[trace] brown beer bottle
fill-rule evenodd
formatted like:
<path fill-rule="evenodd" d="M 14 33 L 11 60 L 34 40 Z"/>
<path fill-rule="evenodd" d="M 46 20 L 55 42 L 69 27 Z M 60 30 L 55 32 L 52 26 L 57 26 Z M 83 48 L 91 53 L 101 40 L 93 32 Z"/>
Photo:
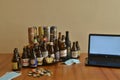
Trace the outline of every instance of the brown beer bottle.
<path fill-rule="evenodd" d="M 58 43 L 59 49 L 62 41 L 62 36 L 60 31 L 58 34 Z"/>
<path fill-rule="evenodd" d="M 73 41 L 72 50 L 71 48 L 72 58 L 73 58 L 77 59 L 78 57 L 78 52 L 76 47 L 76 43 L 74 42 Z"/>
<path fill-rule="evenodd" d="M 43 56 L 41 52 L 40 46 L 39 45 L 38 50 L 36 54 L 37 60 L 37 65 L 39 66 L 43 65 Z"/>
<path fill-rule="evenodd" d="M 62 61 L 66 61 L 67 59 L 67 51 L 65 42 L 61 42 L 60 47 L 60 60 Z"/>
<path fill-rule="evenodd" d="M 37 60 L 36 55 L 34 47 L 31 52 L 30 61 L 30 67 L 33 68 L 37 67 Z"/>
<path fill-rule="evenodd" d="M 27 54 L 27 50 L 25 46 L 23 49 L 22 58 L 22 67 L 25 67 L 23 68 L 28 67 L 29 67 L 29 58 Z"/>
<path fill-rule="evenodd" d="M 56 39 L 54 43 L 54 50 L 55 56 L 55 60 L 57 63 L 60 59 L 60 54 L 58 44 L 58 40 Z"/>
<path fill-rule="evenodd" d="M 80 57 L 80 46 L 77 40 L 76 42 L 76 46 L 78 53 L 78 57 Z"/>
<path fill-rule="evenodd" d="M 13 54 L 14 52 L 12 60 L 12 70 L 15 71 L 20 71 L 21 69 L 20 59 L 19 59 L 17 50 L 19 49 L 15 48 Z"/>
<path fill-rule="evenodd" d="M 47 45 L 45 41 L 44 40 L 42 47 L 41 52 L 44 58 L 48 56 L 48 54 Z"/>

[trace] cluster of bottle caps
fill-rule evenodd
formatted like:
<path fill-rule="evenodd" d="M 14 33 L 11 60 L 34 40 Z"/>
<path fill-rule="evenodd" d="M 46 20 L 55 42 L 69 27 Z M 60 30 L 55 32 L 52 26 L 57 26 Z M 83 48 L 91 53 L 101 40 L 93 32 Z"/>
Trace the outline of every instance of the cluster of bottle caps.
<path fill-rule="evenodd" d="M 13 61 L 12 59 L 13 65 L 13 70 L 18 70 L 20 67 L 20 63 L 21 65 L 21 67 L 33 67 L 34 68 L 38 66 L 45 65 L 53 64 L 61 61 L 65 61 L 72 58 L 76 58 L 76 59 L 80 57 L 80 47 L 78 41 L 73 42 L 72 46 L 71 43 L 71 42 L 69 38 L 69 31 L 66 31 L 64 36 L 61 32 L 58 32 L 57 34 L 57 28 L 58 27 L 54 26 L 49 27 L 46 26 L 42 27 L 29 27 L 28 30 L 28 35 L 29 45 L 23 47 L 23 50 L 22 55 L 20 58 L 19 53 L 17 48 L 14 49 Z"/>

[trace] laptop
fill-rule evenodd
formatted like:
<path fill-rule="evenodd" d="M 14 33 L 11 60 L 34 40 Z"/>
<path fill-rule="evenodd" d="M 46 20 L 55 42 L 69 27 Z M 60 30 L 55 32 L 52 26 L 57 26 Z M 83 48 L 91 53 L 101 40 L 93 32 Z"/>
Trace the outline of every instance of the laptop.
<path fill-rule="evenodd" d="M 88 47 L 88 57 L 86 59 L 86 63 L 84 63 L 88 66 L 99 66 L 114 67 L 120 67 L 120 35 L 114 34 L 89 34 Z"/>

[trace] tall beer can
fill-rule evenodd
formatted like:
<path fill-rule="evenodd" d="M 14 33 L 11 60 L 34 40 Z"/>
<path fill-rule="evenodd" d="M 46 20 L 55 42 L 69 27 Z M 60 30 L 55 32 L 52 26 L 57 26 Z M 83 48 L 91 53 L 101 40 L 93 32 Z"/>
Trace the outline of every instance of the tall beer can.
<path fill-rule="evenodd" d="M 34 34 L 35 36 L 34 32 L 34 28 L 32 27 L 28 27 L 28 40 L 30 45 L 32 45 L 34 42 Z"/>
<path fill-rule="evenodd" d="M 46 26 L 43 26 L 44 34 L 44 38 L 45 36 L 48 42 L 50 41 L 50 27 Z"/>
<path fill-rule="evenodd" d="M 39 26 L 38 28 L 38 32 L 40 40 L 43 39 L 44 31 L 42 26 Z"/>
<path fill-rule="evenodd" d="M 50 42 L 54 42 L 57 38 L 57 27 L 55 26 L 51 26 L 50 29 Z"/>

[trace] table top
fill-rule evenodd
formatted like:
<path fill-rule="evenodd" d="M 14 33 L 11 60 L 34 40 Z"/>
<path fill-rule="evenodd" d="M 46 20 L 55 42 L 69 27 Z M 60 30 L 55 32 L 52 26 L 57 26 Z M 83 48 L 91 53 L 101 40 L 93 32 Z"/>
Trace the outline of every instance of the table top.
<path fill-rule="evenodd" d="M 28 68 L 22 68 L 21 73 L 23 74 L 19 76 L 18 77 L 13 79 L 14 80 L 120 80 L 120 70 L 119 68 L 115 68 L 101 67 L 85 66 L 85 59 L 87 56 L 87 54 L 86 53 L 82 53 L 80 57 L 80 63 L 78 64 L 68 65 L 70 66 L 63 64 L 60 63 L 56 64 L 47 66 L 40 66 L 40 68 L 45 68 L 50 70 L 54 73 L 53 74 L 52 76 L 44 76 L 37 78 L 35 78 L 28 76 L 28 71 L 32 69 Z M 11 64 L 12 54 L 0 54 L 0 76 L 4 75 L 7 72 L 11 71 Z"/>

